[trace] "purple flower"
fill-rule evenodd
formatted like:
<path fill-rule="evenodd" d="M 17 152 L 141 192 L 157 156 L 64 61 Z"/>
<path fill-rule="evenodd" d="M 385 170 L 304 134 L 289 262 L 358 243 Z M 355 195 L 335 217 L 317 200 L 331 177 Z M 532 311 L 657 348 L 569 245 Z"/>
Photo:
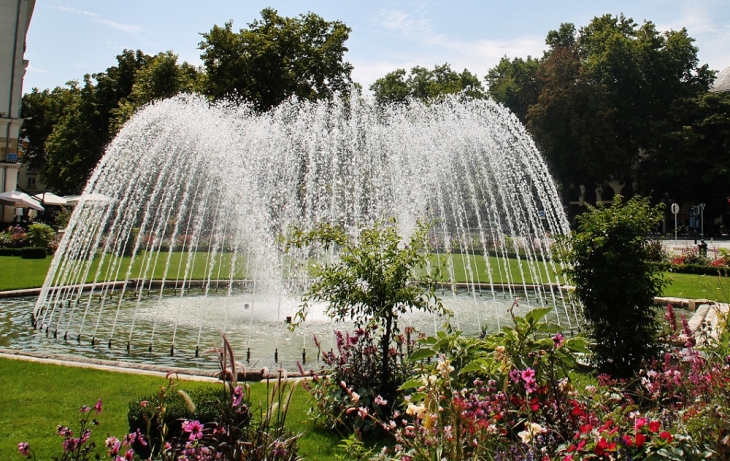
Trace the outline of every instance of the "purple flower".
<path fill-rule="evenodd" d="M 97 402 L 94 407 L 94 408 L 97 414 L 100 414 L 102 411 L 102 400 L 100 399 L 99 398 Z"/>
<path fill-rule="evenodd" d="M 557 349 L 561 347 L 562 346 L 564 342 L 564 338 L 562 334 L 558 332 L 552 339 L 555 347 Z"/>
<path fill-rule="evenodd" d="M 521 374 L 519 370 L 515 369 L 514 369 L 510 371 L 509 375 L 512 382 L 516 384 L 519 383 L 521 378 Z"/>
<path fill-rule="evenodd" d="M 29 443 L 25 442 L 22 442 L 18 444 L 18 449 L 20 453 L 24 456 L 29 456 L 30 452 L 30 448 Z"/>
<path fill-rule="evenodd" d="M 130 449 L 125 453 L 124 460 L 127 461 L 133 461 L 134 457 L 134 451 Z"/>

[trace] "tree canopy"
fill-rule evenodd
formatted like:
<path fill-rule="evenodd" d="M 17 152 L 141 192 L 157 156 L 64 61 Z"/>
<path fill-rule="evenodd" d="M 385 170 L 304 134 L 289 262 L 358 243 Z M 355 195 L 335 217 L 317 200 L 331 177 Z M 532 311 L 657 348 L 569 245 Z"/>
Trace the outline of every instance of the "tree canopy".
<path fill-rule="evenodd" d="M 140 107 L 157 99 L 195 90 L 199 76 L 198 69 L 186 63 L 177 64 L 177 56 L 170 52 L 150 56 L 140 51 L 125 50 L 117 58 L 117 65 L 110 67 L 106 71 L 85 76 L 83 87 L 77 82 L 69 82 L 66 88 L 58 87 L 52 91 L 35 89 L 23 97 L 22 116 L 28 119 L 24 125 L 30 141 L 26 160 L 32 168 L 39 172 L 44 183 L 51 189 L 60 194 L 79 193 L 104 152 L 106 146 L 129 117 Z"/>
<path fill-rule="evenodd" d="M 635 179 L 639 153 L 657 150 L 667 127 L 670 110 L 678 98 L 690 98 L 707 91 L 714 75 L 706 65 L 700 66 L 697 56 L 698 51 L 686 30 L 659 32 L 654 24 L 648 21 L 640 25 L 625 16 L 604 15 L 593 19 L 589 24 L 577 31 L 573 24 L 567 23 L 547 34 L 546 43 L 549 48 L 540 59 L 503 59 L 487 76 L 489 95 L 511 109 L 524 122 L 542 150 L 566 196 L 568 189 L 583 186 L 590 191 L 609 179 Z"/>
<path fill-rule="evenodd" d="M 261 12 L 261 19 L 248 24 L 248 28 L 235 33 L 231 20 L 222 27 L 216 25 L 208 32 L 202 34 L 203 38 L 199 45 L 205 73 L 202 84 L 202 92 L 215 100 L 225 98 L 248 102 L 259 111 L 266 111 L 292 96 L 307 100 L 328 99 L 336 92 L 347 92 L 352 82 L 350 77 L 353 66 L 344 60 L 344 53 L 348 50 L 344 45 L 351 30 L 344 23 L 337 21 L 328 21 L 312 13 L 293 18 L 280 17 L 275 9 L 267 8 Z"/>
<path fill-rule="evenodd" d="M 465 69 L 460 73 L 452 70 L 449 64 L 436 65 L 433 70 L 418 66 L 413 67 L 409 74 L 403 69 L 398 69 L 375 81 L 370 87 L 378 103 L 404 103 L 411 99 L 417 99 L 423 101 L 428 101 L 446 94 L 464 93 L 468 97 L 483 98 L 485 94 L 481 83 L 478 77 Z"/>

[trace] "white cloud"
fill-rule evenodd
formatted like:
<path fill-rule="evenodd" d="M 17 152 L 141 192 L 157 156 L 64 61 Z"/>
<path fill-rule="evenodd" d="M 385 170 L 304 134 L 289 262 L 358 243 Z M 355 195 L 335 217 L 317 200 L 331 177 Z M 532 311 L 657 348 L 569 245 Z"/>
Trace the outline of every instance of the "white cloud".
<path fill-rule="evenodd" d="M 413 15 L 401 10 L 381 10 L 375 14 L 372 24 L 381 27 L 387 30 L 395 30 L 405 34 L 423 34 L 431 31 L 430 20 L 426 18 L 424 14 L 417 16 Z"/>
<path fill-rule="evenodd" d="M 147 32 L 144 28 L 135 25 L 119 23 L 102 17 L 96 13 L 88 11 L 62 6 L 51 6 L 50 8 L 71 13 L 74 14 L 87 17 L 96 22 L 103 25 L 117 30 L 135 35 L 139 35 L 142 32 Z"/>
<path fill-rule="evenodd" d="M 28 72 L 42 74 L 46 74 L 50 75 L 52 73 L 51 72 L 41 69 L 35 67 L 29 64 L 26 69 Z"/>

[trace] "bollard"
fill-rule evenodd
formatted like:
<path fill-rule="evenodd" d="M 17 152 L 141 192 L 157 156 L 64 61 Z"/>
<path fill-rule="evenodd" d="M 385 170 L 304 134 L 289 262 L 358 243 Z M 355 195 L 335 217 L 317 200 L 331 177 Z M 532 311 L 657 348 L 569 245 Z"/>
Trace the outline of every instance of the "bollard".
<path fill-rule="evenodd" d="M 278 358 L 278 348 L 275 349 L 274 358 L 276 364 L 277 362 L 277 365 L 279 361 Z"/>

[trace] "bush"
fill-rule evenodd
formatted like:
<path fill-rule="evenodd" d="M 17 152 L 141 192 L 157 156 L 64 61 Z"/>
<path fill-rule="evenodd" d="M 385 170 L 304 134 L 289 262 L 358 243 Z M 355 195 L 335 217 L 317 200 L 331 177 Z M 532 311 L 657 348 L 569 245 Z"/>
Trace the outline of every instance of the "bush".
<path fill-rule="evenodd" d="M 384 420 L 399 403 L 397 391 L 382 396 L 374 386 L 381 381 L 382 352 L 376 340 L 379 335 L 377 328 L 359 328 L 352 334 L 336 331 L 337 351 L 325 352 L 321 350 L 319 341 L 315 338 L 324 366 L 320 373 L 315 374 L 312 381 L 303 385 L 314 398 L 313 420 L 324 424 L 329 429 L 343 429 L 348 432 L 356 429 L 363 432 L 369 432 L 380 427 L 372 425 L 372 419 L 360 418 L 359 412 L 365 412 Z M 406 335 L 400 335 L 395 339 L 399 347 L 390 347 L 389 375 L 397 387 L 404 384 L 414 370 L 404 357 L 413 346 L 410 338 L 411 328 L 406 328 Z M 358 413 L 349 411 L 354 402 L 358 405 Z"/>
<path fill-rule="evenodd" d="M 139 431 L 147 436 L 147 447 L 138 442 L 134 446 L 135 453 L 147 458 L 153 452 L 157 454 L 161 446 L 162 440 L 179 439 L 183 433 L 181 422 L 188 420 L 199 420 L 203 425 L 213 423 L 219 414 L 220 401 L 226 397 L 221 388 L 204 388 L 188 393 L 178 392 L 169 394 L 163 393 L 142 397 L 130 402 L 127 417 L 130 434 Z M 165 409 L 164 415 L 160 416 L 159 410 L 163 405 Z M 160 431 L 164 427 L 168 428 L 165 437 Z"/>
<path fill-rule="evenodd" d="M 660 294 L 665 283 L 662 271 L 650 259 L 652 252 L 645 236 L 649 234 L 662 216 L 661 208 L 651 208 L 648 199 L 635 197 L 624 204 L 620 196 L 616 196 L 612 206 L 595 208 L 589 206 L 589 211 L 579 216 L 579 229 L 564 241 L 566 250 L 561 256 L 567 262 L 565 271 L 576 287 L 576 294 L 583 305 L 589 334 L 593 341 L 592 346 L 593 358 L 600 371 L 614 377 L 627 378 L 633 376 L 645 360 L 654 358 L 657 351 L 656 341 L 658 326 L 653 307 L 653 299 Z"/>
<path fill-rule="evenodd" d="M 0 256 L 20 256 L 21 254 L 21 249 L 19 248 L 0 248 Z"/>
<path fill-rule="evenodd" d="M 41 247 L 25 247 L 20 249 L 20 254 L 22 259 L 45 259 L 47 255 L 47 248 Z"/>
<path fill-rule="evenodd" d="M 26 238 L 28 243 L 33 246 L 47 248 L 53 243 L 56 237 L 55 231 L 49 226 L 45 224 L 37 223 L 29 225 L 26 234 Z"/>

